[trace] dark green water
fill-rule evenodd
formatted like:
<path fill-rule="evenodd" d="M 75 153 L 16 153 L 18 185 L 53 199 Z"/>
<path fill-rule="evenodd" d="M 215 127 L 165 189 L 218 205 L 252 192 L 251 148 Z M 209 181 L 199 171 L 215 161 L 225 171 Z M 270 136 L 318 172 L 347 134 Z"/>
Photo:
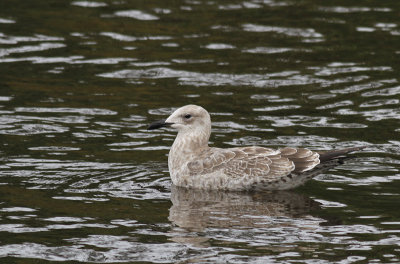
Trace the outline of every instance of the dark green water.
<path fill-rule="evenodd" d="M 282 1 L 276 0 L 224 1 L 47 1 L 1 0 L 0 8 L 0 263 L 89 262 L 208 263 L 400 263 L 400 86 L 399 82 L 400 58 L 400 5 L 397 0 L 347 1 Z M 176 133 L 171 130 L 149 132 L 145 129 L 150 122 L 167 116 L 177 107 L 191 103 L 201 105 L 211 113 L 213 122 L 212 144 L 219 147 L 258 145 L 274 147 L 299 146 L 317 150 L 363 145 L 369 147 L 344 164 L 317 177 L 301 188 L 288 192 L 264 193 L 221 193 L 175 189 L 170 183 L 166 155 Z"/>

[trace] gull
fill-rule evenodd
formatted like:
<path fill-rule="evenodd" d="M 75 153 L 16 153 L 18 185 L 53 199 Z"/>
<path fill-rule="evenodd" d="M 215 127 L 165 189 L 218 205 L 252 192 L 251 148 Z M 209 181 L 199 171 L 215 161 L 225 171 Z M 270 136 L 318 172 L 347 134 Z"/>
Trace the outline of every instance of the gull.
<path fill-rule="evenodd" d="M 361 150 L 364 146 L 317 153 L 306 148 L 287 147 L 278 149 L 256 146 L 225 148 L 210 147 L 208 143 L 211 132 L 211 119 L 209 114 L 203 107 L 195 105 L 186 105 L 176 110 L 166 119 L 154 122 L 149 126 L 148 130 L 164 127 L 171 127 L 179 131 L 168 154 L 168 165 L 172 183 L 177 186 L 200 189 L 207 189 L 237 191 L 264 190 L 285 190 L 295 188 L 303 184 L 308 180 L 319 174 L 325 168 L 340 163 L 342 157 L 350 152 Z"/>

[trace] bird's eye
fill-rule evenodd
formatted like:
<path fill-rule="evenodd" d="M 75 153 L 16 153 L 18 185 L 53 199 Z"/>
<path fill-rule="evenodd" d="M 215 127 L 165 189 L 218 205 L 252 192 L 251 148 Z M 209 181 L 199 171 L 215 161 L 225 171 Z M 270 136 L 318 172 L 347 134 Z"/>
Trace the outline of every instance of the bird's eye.
<path fill-rule="evenodd" d="M 192 116 L 189 114 L 187 114 L 183 117 L 185 117 L 185 119 L 190 119 Z"/>

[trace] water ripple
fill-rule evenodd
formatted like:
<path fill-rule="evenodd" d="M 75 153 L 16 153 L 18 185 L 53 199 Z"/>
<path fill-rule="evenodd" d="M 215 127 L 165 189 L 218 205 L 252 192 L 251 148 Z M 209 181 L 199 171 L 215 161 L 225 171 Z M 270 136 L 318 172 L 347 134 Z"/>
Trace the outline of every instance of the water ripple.
<path fill-rule="evenodd" d="M 392 10 L 391 8 L 381 7 L 372 8 L 368 7 L 349 7 L 337 6 L 333 6 L 331 7 L 320 7 L 319 10 L 324 12 L 341 13 L 353 13 L 372 12 L 391 12 Z"/>
<path fill-rule="evenodd" d="M 282 110 L 287 109 L 297 109 L 302 107 L 299 105 L 281 105 L 279 106 L 272 106 L 260 108 L 253 108 L 253 111 L 261 112 L 260 111 L 266 112 Z"/>
<path fill-rule="evenodd" d="M 16 23 L 16 21 L 11 19 L 1 18 L 0 19 L 0 24 L 11 24 Z M 1 36 L 1 32 L 0 34 Z"/>
<path fill-rule="evenodd" d="M 320 76 L 331 76 L 339 74 L 342 74 L 347 73 L 345 74 L 360 72 L 381 71 L 393 71 L 392 67 L 388 66 L 379 66 L 371 67 L 361 66 L 357 66 L 353 63 L 346 64 L 340 63 L 332 63 L 325 67 L 309 67 L 309 69 L 315 70 L 315 75 Z"/>
<path fill-rule="evenodd" d="M 32 36 L 9 36 L 4 34 L 0 32 L 0 44 L 17 44 L 21 42 L 39 42 L 60 41 L 60 42 L 65 40 L 65 39 L 60 37 L 56 37 L 38 34 L 36 34 Z"/>
<path fill-rule="evenodd" d="M 0 96 L 0 102 L 4 102 L 9 101 L 13 99 L 13 97 L 9 96 Z"/>
<path fill-rule="evenodd" d="M 62 48 L 66 47 L 66 45 L 61 43 L 40 43 L 40 44 L 33 46 L 34 45 L 27 46 L 23 46 L 15 48 L 1 49 L 0 50 L 0 56 L 6 56 L 15 53 L 24 53 L 31 52 L 42 51 L 51 49 Z"/>
<path fill-rule="evenodd" d="M 91 8 L 102 7 L 107 6 L 107 4 L 103 2 L 87 1 L 74 1 L 70 4 L 73 5 L 83 7 L 87 7 Z"/>
<path fill-rule="evenodd" d="M 250 96 L 251 99 L 260 100 L 266 100 L 269 102 L 280 102 L 278 103 L 284 102 L 288 102 L 295 101 L 295 99 L 291 98 L 282 98 L 278 95 L 274 95 L 268 94 L 269 95 L 263 94 L 254 94 Z"/>
<path fill-rule="evenodd" d="M 11 63 L 29 61 L 35 64 L 64 63 L 71 63 L 75 60 L 84 58 L 82 56 L 78 56 L 60 57 L 52 57 L 32 56 L 28 56 L 30 57 L 14 58 L 0 58 L 0 63 Z"/>
<path fill-rule="evenodd" d="M 341 101 L 330 104 L 328 104 L 321 106 L 315 108 L 317 109 L 329 109 L 345 106 L 353 105 L 354 103 L 352 101 L 348 100 L 343 100 L 345 101 Z"/>
<path fill-rule="evenodd" d="M 105 109 L 93 108 L 70 108 L 66 107 L 60 108 L 56 108 L 36 107 L 16 107 L 15 110 L 17 112 L 23 112 L 44 113 L 78 113 L 84 115 L 113 115 L 117 114 L 117 112 Z"/>
<path fill-rule="evenodd" d="M 211 43 L 205 46 L 205 48 L 212 50 L 218 50 L 231 49 L 235 49 L 236 47 L 232 45 L 228 44 L 218 43 Z"/>
<path fill-rule="evenodd" d="M 349 109 L 340 109 L 334 112 L 335 114 L 342 115 L 360 115 L 366 117 L 366 120 L 371 121 L 378 121 L 390 119 L 400 119 L 400 109 L 396 108 L 389 108 L 385 109 L 380 109 L 368 111 L 356 111 Z"/>
<path fill-rule="evenodd" d="M 368 101 L 364 103 L 360 104 L 360 107 L 375 107 L 389 105 L 398 105 L 400 104 L 400 100 L 396 99 L 376 99 L 378 100 L 374 100 Z"/>
<path fill-rule="evenodd" d="M 272 32 L 285 35 L 291 37 L 296 37 L 303 38 L 303 42 L 320 42 L 324 41 L 324 39 L 322 34 L 315 31 L 315 29 L 309 28 L 292 28 L 272 26 L 268 26 L 252 24 L 245 24 L 243 25 L 242 26 L 244 31 L 251 32 Z"/>
<path fill-rule="evenodd" d="M 364 128 L 368 126 L 364 124 L 354 123 L 332 122 L 337 118 L 321 116 L 317 117 L 317 116 L 312 117 L 310 116 L 292 115 L 283 117 L 279 116 L 260 116 L 256 119 L 260 120 L 264 120 L 273 121 L 272 126 L 277 127 L 301 126 L 306 127 L 326 127 L 343 128 L 341 129 L 350 128 Z"/>
<path fill-rule="evenodd" d="M 43 146 L 41 147 L 32 147 L 28 148 L 29 150 L 42 151 L 77 151 L 81 149 L 81 148 L 76 147 L 72 147 L 56 146 Z"/>
<path fill-rule="evenodd" d="M 289 48 L 285 48 L 267 47 L 255 47 L 257 48 L 246 49 L 242 51 L 248 53 L 265 54 L 270 54 L 283 53 L 291 51 L 295 51 L 295 49 Z"/>
<path fill-rule="evenodd" d="M 57 125 L 35 124 L 18 124 L 11 127 L 12 126 L 3 126 L 0 130 L 0 134 L 13 135 L 28 135 L 45 134 L 62 133 L 70 130 L 69 129 L 69 128 Z"/>
<path fill-rule="evenodd" d="M 211 85 L 218 86 L 227 85 L 238 86 L 247 85 L 245 86 L 266 87 L 286 86 L 297 85 L 301 85 L 323 83 L 327 81 L 309 76 L 295 74 L 291 71 L 286 71 L 268 74 L 234 74 L 212 73 L 202 73 L 177 70 L 161 67 L 156 68 L 132 70 L 124 70 L 113 72 L 100 74 L 97 76 L 108 78 L 137 79 L 139 80 L 145 78 L 150 79 L 175 78 L 179 80 L 182 85 L 207 86 Z M 286 77 L 281 79 L 277 77 Z"/>
<path fill-rule="evenodd" d="M 395 95 L 400 94 L 400 86 L 395 86 L 397 87 L 392 87 L 388 88 L 373 90 L 375 91 L 370 91 L 363 93 L 362 94 L 363 97 L 381 96 L 391 96 Z"/>
<path fill-rule="evenodd" d="M 133 18 L 139 20 L 157 20 L 160 18 L 158 17 L 144 12 L 139 10 L 125 10 L 123 11 L 118 11 L 114 13 L 115 16 L 120 17 L 124 17 Z"/>

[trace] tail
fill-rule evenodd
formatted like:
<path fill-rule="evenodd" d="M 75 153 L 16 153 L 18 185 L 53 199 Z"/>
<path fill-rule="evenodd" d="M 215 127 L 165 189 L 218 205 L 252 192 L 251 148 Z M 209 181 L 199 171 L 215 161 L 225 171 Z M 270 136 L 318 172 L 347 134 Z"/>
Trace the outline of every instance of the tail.
<path fill-rule="evenodd" d="M 357 147 L 347 148 L 338 150 L 334 150 L 323 152 L 321 152 L 317 153 L 321 156 L 319 158 L 321 163 L 335 159 L 336 159 L 340 158 L 351 152 L 358 151 L 363 149 L 367 147 L 368 146 L 360 146 L 362 147 Z"/>

